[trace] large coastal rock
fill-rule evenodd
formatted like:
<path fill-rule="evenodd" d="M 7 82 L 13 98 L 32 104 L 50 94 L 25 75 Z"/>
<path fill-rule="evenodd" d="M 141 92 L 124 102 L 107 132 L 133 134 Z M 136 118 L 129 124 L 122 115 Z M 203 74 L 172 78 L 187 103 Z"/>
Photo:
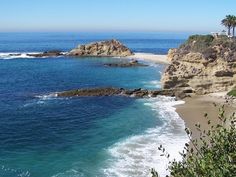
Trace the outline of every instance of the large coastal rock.
<path fill-rule="evenodd" d="M 181 46 L 177 49 L 170 49 L 168 56 L 168 60 L 172 62 L 167 68 L 162 78 L 163 89 L 170 89 L 181 90 L 198 94 L 203 94 L 215 92 L 227 91 L 231 89 L 236 83 L 236 40 L 223 36 L 216 38 L 210 35 L 204 36 L 200 36 L 196 35 L 190 37 L 186 43 Z"/>
<path fill-rule="evenodd" d="M 130 56 L 133 54 L 132 51 L 120 42 L 116 40 L 113 39 L 113 40 L 106 41 L 96 42 L 90 44 L 84 45 L 80 45 L 76 48 L 72 50 L 68 53 L 68 55 L 73 56 L 89 56 L 114 57 L 123 57 Z"/>

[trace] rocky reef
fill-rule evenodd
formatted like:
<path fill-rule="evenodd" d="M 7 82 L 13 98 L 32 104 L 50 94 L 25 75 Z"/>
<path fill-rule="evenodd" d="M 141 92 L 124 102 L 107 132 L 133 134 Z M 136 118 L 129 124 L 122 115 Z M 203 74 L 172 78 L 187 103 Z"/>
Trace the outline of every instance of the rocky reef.
<path fill-rule="evenodd" d="M 59 97 L 85 97 L 104 96 L 125 96 L 138 98 L 151 97 L 156 97 L 160 95 L 176 97 L 180 99 L 181 99 L 187 96 L 183 93 L 179 93 L 173 90 L 150 90 L 138 88 L 139 89 L 130 89 L 118 88 L 108 87 L 106 88 L 95 88 L 79 89 L 66 91 L 62 92 L 58 92 L 57 95 Z"/>
<path fill-rule="evenodd" d="M 105 66 L 114 67 L 144 67 L 148 66 L 148 65 L 141 63 L 140 63 L 136 60 L 131 60 L 130 62 L 122 63 L 108 63 L 104 64 Z"/>
<path fill-rule="evenodd" d="M 215 92 L 227 91 L 231 89 L 236 83 L 236 40 L 232 38 L 225 36 L 214 37 L 210 35 L 195 35 L 190 37 L 186 42 L 178 48 L 169 50 L 168 59 L 171 63 L 167 68 L 165 72 L 162 77 L 162 83 L 163 89 L 172 89 L 180 91 L 184 91 L 189 93 L 204 94 Z"/>
<path fill-rule="evenodd" d="M 42 53 L 32 54 L 27 54 L 27 56 L 35 57 L 39 58 L 46 57 L 53 57 L 62 56 L 63 54 L 63 52 L 55 50 L 51 50 L 53 51 L 47 51 Z"/>
<path fill-rule="evenodd" d="M 104 41 L 91 43 L 91 44 L 84 45 L 80 45 L 76 48 L 72 50 L 67 54 L 70 56 L 92 56 L 111 57 L 124 57 L 133 55 L 132 51 L 120 42 L 114 39 L 112 40 Z"/>

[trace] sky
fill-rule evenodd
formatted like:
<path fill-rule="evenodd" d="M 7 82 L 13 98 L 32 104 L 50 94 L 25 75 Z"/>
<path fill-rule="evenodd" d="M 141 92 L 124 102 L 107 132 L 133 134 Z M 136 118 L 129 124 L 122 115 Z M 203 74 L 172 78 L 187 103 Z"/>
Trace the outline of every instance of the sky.
<path fill-rule="evenodd" d="M 173 32 L 206 32 L 221 31 L 224 29 L 219 22 L 228 14 L 232 14 L 236 15 L 236 0 L 0 0 L 0 32 L 57 32 L 90 31 L 115 31 L 156 32 L 160 31 Z"/>

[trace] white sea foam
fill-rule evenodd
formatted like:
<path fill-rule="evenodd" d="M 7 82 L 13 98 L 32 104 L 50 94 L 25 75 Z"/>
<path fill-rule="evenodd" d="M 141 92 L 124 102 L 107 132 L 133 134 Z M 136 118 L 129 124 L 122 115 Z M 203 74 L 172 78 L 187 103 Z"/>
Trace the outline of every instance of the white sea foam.
<path fill-rule="evenodd" d="M 187 136 L 184 130 L 185 126 L 184 122 L 175 111 L 175 105 L 182 104 L 185 102 L 181 101 L 176 101 L 172 98 L 161 96 L 160 97 L 146 100 L 144 104 L 149 107 L 157 113 L 158 118 L 162 120 L 163 124 L 161 127 L 151 128 L 145 131 L 143 134 L 130 137 L 122 141 L 115 144 L 108 149 L 108 154 L 109 153 L 111 157 L 109 160 L 109 166 L 103 170 L 106 176 L 121 177 L 145 177 L 150 176 L 150 169 L 155 168 L 159 173 L 161 177 L 165 176 L 169 173 L 167 169 L 168 165 L 168 161 L 166 157 L 160 156 L 161 152 L 157 150 L 160 145 L 163 145 L 167 151 L 167 152 L 171 154 L 171 159 L 180 160 L 181 156 L 178 153 L 183 151 L 184 145 L 188 140 Z"/>
<path fill-rule="evenodd" d="M 47 101 L 58 99 L 62 99 L 64 98 L 59 98 L 57 97 L 57 93 L 51 93 L 53 94 L 41 95 L 35 96 L 36 99 L 34 99 L 27 103 L 22 106 L 24 107 L 28 107 L 36 105 L 42 105 L 46 103 L 47 103 Z"/>
<path fill-rule="evenodd" d="M 26 55 L 29 54 L 39 54 L 39 52 L 24 53 L 19 53 L 15 52 L 17 53 L 0 53 L 0 59 L 10 59 L 25 58 L 34 58 L 36 57 Z"/>
<path fill-rule="evenodd" d="M 52 99 L 57 97 L 59 95 L 56 93 L 50 93 L 52 94 L 40 95 L 34 97 L 41 99 L 39 100 L 47 100 Z"/>
<path fill-rule="evenodd" d="M 27 53 L 25 52 L 21 53 L 14 52 L 12 53 L 0 53 L 0 59 L 24 59 L 37 58 L 37 57 L 26 55 L 29 54 L 40 54 L 43 52 L 27 52 Z M 64 55 L 65 55 L 68 53 L 66 52 L 61 53 Z M 47 58 L 47 56 L 43 56 L 45 57 L 39 57 L 42 58 Z M 56 57 L 61 57 L 59 56 L 58 56 Z"/>
<path fill-rule="evenodd" d="M 38 99 L 36 103 L 39 104 L 43 104 L 48 102 L 46 101 L 56 100 L 69 99 L 67 98 L 59 98 L 57 93 L 52 93 L 50 94 L 40 95 L 36 96 L 34 96 Z"/>

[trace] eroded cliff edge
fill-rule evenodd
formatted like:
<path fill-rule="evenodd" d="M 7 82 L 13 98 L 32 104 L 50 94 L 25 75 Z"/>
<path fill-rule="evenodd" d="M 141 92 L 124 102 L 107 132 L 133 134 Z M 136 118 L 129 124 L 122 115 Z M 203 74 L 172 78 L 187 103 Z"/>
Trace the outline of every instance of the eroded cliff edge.
<path fill-rule="evenodd" d="M 210 35 L 196 35 L 190 36 L 187 41 L 177 49 L 170 49 L 168 54 L 168 58 L 171 63 L 167 68 L 162 77 L 162 83 L 163 89 L 172 89 L 189 93 L 204 94 L 216 92 L 229 91 L 236 83 L 236 39 L 230 38 L 223 36 L 214 37 Z"/>

